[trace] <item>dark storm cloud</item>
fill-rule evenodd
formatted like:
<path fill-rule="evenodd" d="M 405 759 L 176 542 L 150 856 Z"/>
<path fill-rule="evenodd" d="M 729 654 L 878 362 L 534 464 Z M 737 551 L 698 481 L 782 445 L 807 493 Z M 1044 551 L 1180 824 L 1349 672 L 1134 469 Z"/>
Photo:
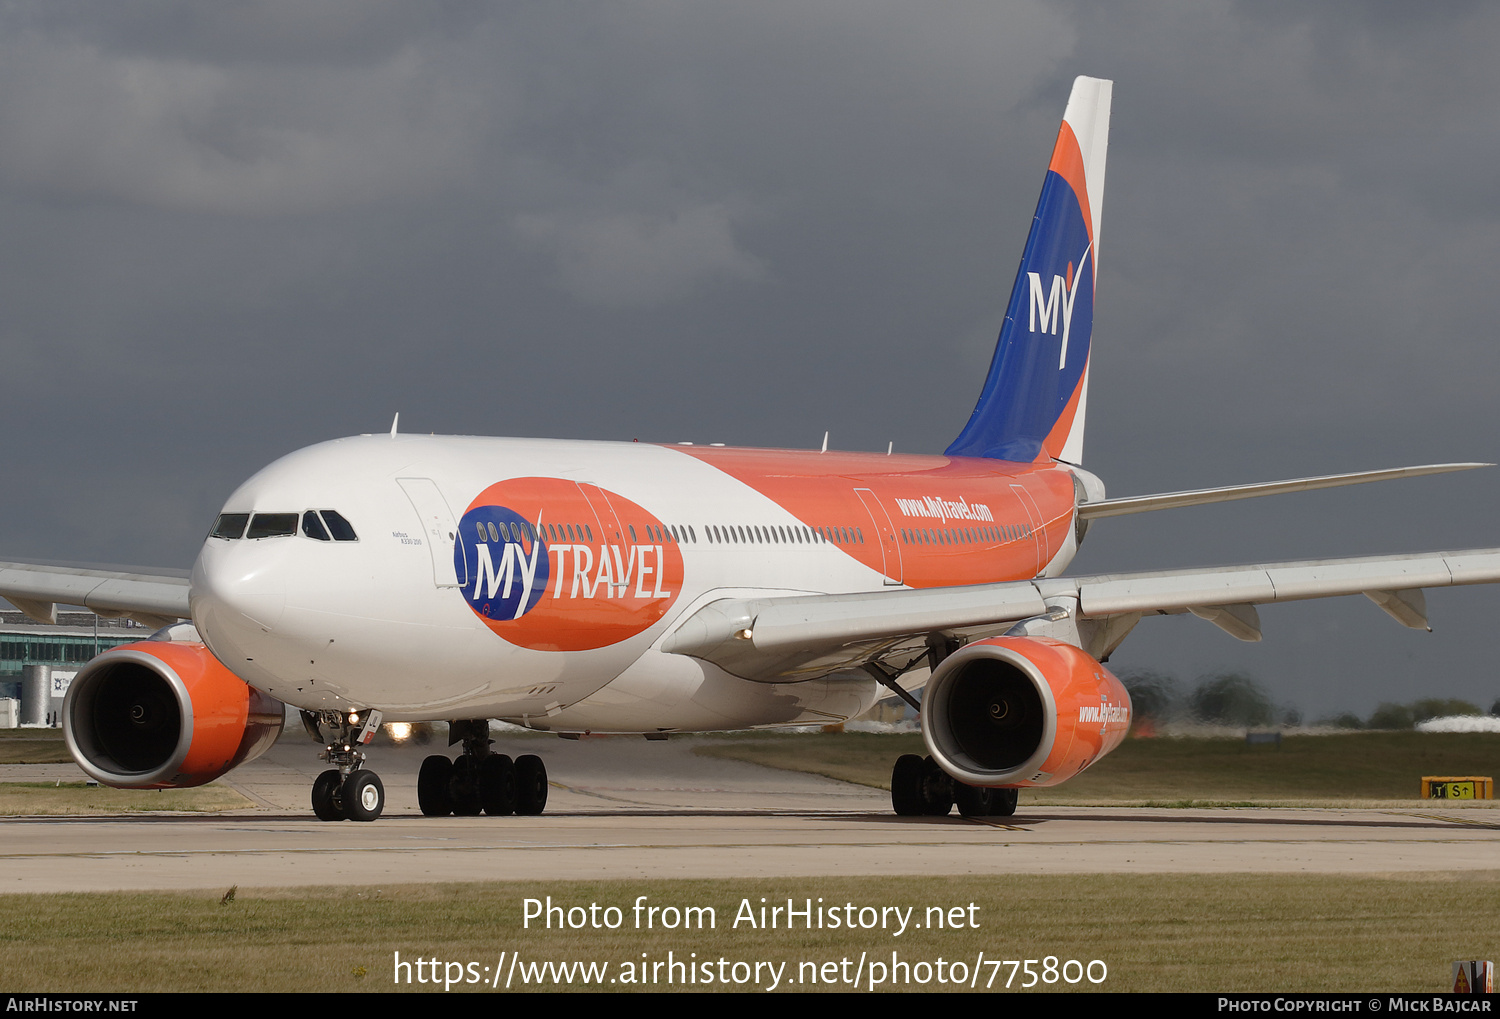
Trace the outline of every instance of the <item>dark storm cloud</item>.
<path fill-rule="evenodd" d="M 253 3 L 200 5 L 173 0 L 137 0 L 127 5 L 61 1 L 48 3 L 7 4 L 6 18 L 11 31 L 32 29 L 60 42 L 76 42 L 118 55 L 220 66 L 251 64 L 290 65 L 305 63 L 323 65 L 379 63 L 406 47 L 437 36 L 460 34 L 483 19 L 483 5 L 466 0 L 412 4 L 396 0 L 259 0 Z"/>
<path fill-rule="evenodd" d="M 814 446 L 830 428 L 835 446 L 940 451 L 966 418 L 986 366 L 1055 129 L 1074 74 L 1116 79 L 1087 460 L 1118 494 L 1456 458 L 1494 459 L 1496 198 L 1496 13 L 1476 5 L 1240 4 L 1176 2 L 1136 4 L 646 3 L 592 5 L 345 3 L 0 3 L 0 343 L 5 359 L 6 484 L 0 553 L 186 566 L 212 513 L 238 481 L 280 454 L 323 437 L 387 428 L 396 409 L 412 430 Z M 1434 693 L 1492 700 L 1484 619 L 1496 597 L 1473 590 L 1432 597 L 1437 636 L 1405 633 L 1364 601 L 1266 610 L 1267 642 L 1242 647 L 1195 618 L 1147 621 L 1116 661 L 1193 671 L 1241 664 L 1310 711 Z M 1489 508 L 1500 482 L 1476 475 L 1100 523 L 1077 566 L 1084 571 L 1500 543 Z"/>

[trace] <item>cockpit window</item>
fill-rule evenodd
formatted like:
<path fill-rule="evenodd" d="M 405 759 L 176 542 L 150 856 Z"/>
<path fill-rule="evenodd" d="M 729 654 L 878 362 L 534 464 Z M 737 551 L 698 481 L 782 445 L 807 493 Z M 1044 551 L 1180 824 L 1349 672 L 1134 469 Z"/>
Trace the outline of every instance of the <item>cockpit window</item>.
<path fill-rule="evenodd" d="M 327 509 L 321 511 L 322 517 L 335 541 L 357 541 L 358 537 L 352 526 L 342 515 L 333 510 Z"/>
<path fill-rule="evenodd" d="M 292 535 L 296 533 L 299 515 L 295 513 L 256 513 L 252 519 L 245 537 L 253 539 Z"/>
<path fill-rule="evenodd" d="M 321 519 L 316 511 L 308 510 L 302 516 L 302 533 L 311 538 L 322 541 L 330 541 L 330 537 Z"/>
<path fill-rule="evenodd" d="M 224 513 L 219 515 L 210 533 L 210 537 L 225 539 L 238 539 L 242 537 L 250 517 L 249 513 Z"/>

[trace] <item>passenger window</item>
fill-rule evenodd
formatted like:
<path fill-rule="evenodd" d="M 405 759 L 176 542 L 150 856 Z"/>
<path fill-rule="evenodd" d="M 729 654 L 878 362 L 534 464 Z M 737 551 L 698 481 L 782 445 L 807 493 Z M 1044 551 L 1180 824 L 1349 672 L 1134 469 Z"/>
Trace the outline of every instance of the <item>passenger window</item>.
<path fill-rule="evenodd" d="M 351 524 L 340 514 L 336 511 L 326 509 L 321 511 L 321 515 L 335 541 L 358 541 L 357 535 Z"/>
<path fill-rule="evenodd" d="M 326 529 L 318 515 L 315 511 L 309 510 L 302 514 L 302 533 L 311 538 L 322 541 L 330 541 L 331 539 Z"/>
<path fill-rule="evenodd" d="M 252 517 L 246 537 L 252 539 L 294 535 L 297 529 L 299 513 L 257 513 Z"/>
<path fill-rule="evenodd" d="M 210 537 L 233 540 L 242 538 L 250 517 L 249 513 L 225 513 L 219 515 L 210 533 Z"/>

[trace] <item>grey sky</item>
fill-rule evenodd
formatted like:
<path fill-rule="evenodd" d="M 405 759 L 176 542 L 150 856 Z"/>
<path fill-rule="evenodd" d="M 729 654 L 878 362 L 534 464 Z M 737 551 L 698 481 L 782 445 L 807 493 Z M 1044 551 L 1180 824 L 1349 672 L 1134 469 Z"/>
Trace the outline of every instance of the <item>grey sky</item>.
<path fill-rule="evenodd" d="M 1452 459 L 1496 460 L 1496 246 L 1500 13 L 1478 3 L 792 3 L 432 4 L 290 1 L 240 4 L 0 2 L 0 319 L 6 446 L 0 555 L 187 566 L 222 498 L 244 477 L 286 451 L 332 436 L 387 428 L 396 410 L 409 430 L 812 446 L 830 429 L 835 447 L 939 452 L 959 430 L 977 394 L 1070 82 L 1080 72 L 1116 80 L 1086 460 L 1116 495 Z M 1112 664 L 1196 674 L 1242 667 L 1310 714 L 1432 694 L 1492 702 L 1500 693 L 1487 637 L 1500 592 L 1477 589 L 1429 595 L 1435 635 L 1405 632 L 1363 599 L 1264 610 L 1266 642 L 1242 646 L 1198 619 L 1147 620 Z M 1100 522 L 1076 566 L 1084 571 L 1497 544 L 1497 471 Z"/>

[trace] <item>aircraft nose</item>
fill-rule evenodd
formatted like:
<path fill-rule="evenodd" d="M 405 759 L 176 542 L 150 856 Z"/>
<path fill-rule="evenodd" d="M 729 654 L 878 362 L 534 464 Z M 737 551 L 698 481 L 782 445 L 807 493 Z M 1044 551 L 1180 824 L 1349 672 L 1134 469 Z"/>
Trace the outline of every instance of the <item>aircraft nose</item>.
<path fill-rule="evenodd" d="M 201 630 L 233 638 L 276 630 L 285 609 L 286 596 L 285 571 L 279 568 L 277 552 L 266 542 L 244 540 L 227 542 L 210 539 L 200 554 L 193 572 L 192 589 L 193 618 Z"/>

